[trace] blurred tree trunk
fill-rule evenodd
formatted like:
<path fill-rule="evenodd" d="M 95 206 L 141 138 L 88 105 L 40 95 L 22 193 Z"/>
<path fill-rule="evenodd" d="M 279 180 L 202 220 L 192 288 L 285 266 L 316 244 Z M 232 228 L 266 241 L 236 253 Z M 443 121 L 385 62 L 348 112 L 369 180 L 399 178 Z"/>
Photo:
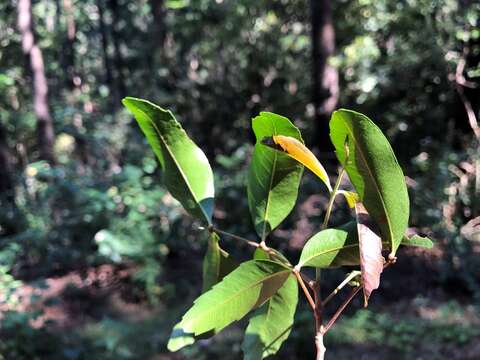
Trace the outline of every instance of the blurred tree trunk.
<path fill-rule="evenodd" d="M 118 31 L 117 26 L 121 17 L 119 11 L 118 0 L 108 0 L 108 7 L 111 13 L 112 19 L 111 36 L 112 34 L 112 42 L 114 50 L 114 58 L 113 62 L 115 67 L 116 75 L 115 81 L 119 97 L 122 98 L 126 96 L 126 90 L 124 74 L 124 62 L 123 57 L 121 52 L 119 40 L 122 38 Z"/>
<path fill-rule="evenodd" d="M 74 6 L 72 0 L 63 0 L 63 7 L 65 18 L 66 24 L 66 28 L 67 32 L 62 44 L 61 59 L 62 67 L 64 70 L 66 77 L 67 86 L 72 89 L 76 86 L 75 78 L 77 75 L 75 71 L 75 56 L 74 47 L 76 35 L 76 27 L 74 15 Z"/>
<path fill-rule="evenodd" d="M 2 210 L 0 213 L 0 236 L 7 236 L 21 231 L 24 224 L 24 220 L 16 205 L 15 198 L 15 185 L 13 177 L 12 160 L 12 155 L 8 146 L 6 129 L 5 129 L 0 122 L 0 205 Z"/>
<path fill-rule="evenodd" d="M 153 44 L 156 49 L 163 49 L 164 44 L 166 35 L 165 20 L 165 16 L 166 14 L 164 4 L 164 0 L 149 0 L 153 19 L 153 30 L 152 34 L 153 40 Z"/>
<path fill-rule="evenodd" d="M 104 8 L 102 0 L 97 0 L 97 6 L 99 14 L 99 28 L 101 36 L 101 41 L 103 53 L 103 60 L 105 68 L 105 81 L 109 89 L 112 94 L 111 99 L 113 99 L 111 105 L 114 106 L 118 103 L 120 97 L 117 93 L 117 90 L 114 82 L 112 66 L 108 52 L 109 45 L 109 41 L 107 29 L 105 21 Z"/>
<path fill-rule="evenodd" d="M 55 158 L 53 148 L 55 137 L 52 118 L 50 114 L 48 102 L 48 85 L 46 77 L 42 52 L 35 42 L 33 30 L 31 6 L 31 0 L 18 0 L 18 26 L 21 36 L 23 53 L 29 58 L 30 66 L 32 72 L 33 78 L 34 111 L 37 118 L 37 132 L 40 158 L 45 160 L 54 166 Z"/>
<path fill-rule="evenodd" d="M 11 163 L 11 154 L 7 142 L 7 137 L 6 130 L 0 122 L 0 198 L 5 200 L 9 203 L 14 203 L 14 186 L 12 174 Z"/>
<path fill-rule="evenodd" d="M 333 25 L 331 0 L 310 0 L 311 20 L 312 62 L 313 65 L 312 70 L 313 84 L 312 99 L 315 110 L 315 137 L 312 144 L 324 151 L 332 151 L 332 146 L 329 139 L 329 133 L 328 124 L 331 114 L 338 104 L 339 93 L 338 74 L 337 69 L 330 65 L 328 61 L 335 51 L 335 31 Z"/>

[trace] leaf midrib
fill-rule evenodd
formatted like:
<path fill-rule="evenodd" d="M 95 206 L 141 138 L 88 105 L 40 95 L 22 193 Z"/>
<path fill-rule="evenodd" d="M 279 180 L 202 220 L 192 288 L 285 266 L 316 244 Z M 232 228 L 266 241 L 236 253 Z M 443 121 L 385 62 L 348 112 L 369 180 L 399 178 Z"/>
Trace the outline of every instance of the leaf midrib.
<path fill-rule="evenodd" d="M 210 314 L 215 310 L 224 306 L 229 302 L 240 294 L 251 289 L 268 280 L 277 276 L 281 275 L 281 274 L 290 272 L 291 271 L 287 269 L 282 271 L 281 271 L 270 275 L 255 282 L 246 287 L 241 289 L 228 298 L 224 301 L 214 307 L 211 307 L 209 311 L 205 311 L 201 313 L 203 314 L 199 316 L 195 319 L 201 319 Z M 193 331 L 195 335 L 199 335 L 201 334 L 197 334 L 194 330 L 188 329 L 188 326 L 185 326 L 184 329 L 188 331 L 188 330 Z M 216 330 L 216 326 L 211 329 Z M 187 324 L 188 325 L 188 321 Z"/>
<path fill-rule="evenodd" d="M 155 123 L 148 114 L 137 106 L 136 105 L 136 109 L 145 115 L 154 128 L 165 147 L 172 160 L 175 164 L 181 175 L 189 191 L 196 203 L 198 208 L 200 209 L 208 223 L 210 226 L 211 222 L 209 217 L 204 210 L 192 189 L 188 180 L 182 169 L 171 151 L 167 143 Z M 151 105 L 155 106 L 154 104 Z"/>
<path fill-rule="evenodd" d="M 269 217 L 269 212 L 271 197 L 271 195 L 276 166 L 277 160 L 277 152 L 275 151 L 273 152 L 274 156 L 272 168 L 272 169 L 268 191 L 266 207 L 265 211 L 263 228 L 261 240 L 265 242 L 266 235 L 267 221 Z M 277 136 L 277 131 L 274 120 L 272 122 L 275 136 L 276 134 Z"/>
<path fill-rule="evenodd" d="M 387 209 L 381 192 L 375 177 L 374 178 L 373 173 L 368 165 L 368 161 L 367 163 L 364 153 L 360 146 L 355 147 L 358 149 L 364 163 L 371 177 L 379 195 L 378 195 L 380 199 L 386 218 L 390 237 L 390 240 L 392 244 L 392 248 L 394 246 L 394 242 L 395 240 L 393 235 L 391 223 Z M 345 125 L 349 132 L 349 134 L 353 139 L 356 144 L 358 144 L 358 143 L 353 133 L 353 129 L 350 128 L 348 122 L 345 122 Z"/>

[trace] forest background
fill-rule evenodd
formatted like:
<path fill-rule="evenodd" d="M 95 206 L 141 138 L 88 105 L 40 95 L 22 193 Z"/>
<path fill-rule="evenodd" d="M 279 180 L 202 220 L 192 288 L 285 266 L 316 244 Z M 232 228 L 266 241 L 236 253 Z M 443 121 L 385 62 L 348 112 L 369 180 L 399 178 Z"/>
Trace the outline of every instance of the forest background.
<path fill-rule="evenodd" d="M 346 107 L 368 114 L 386 134 L 405 172 L 411 198 L 411 230 L 430 236 L 435 242 L 434 250 L 405 249 L 396 265 L 384 273 L 381 287 L 364 310 L 359 299 L 328 336 L 330 357 L 337 359 L 476 359 L 480 358 L 480 124 L 480 3 L 467 0 L 310 0 L 5 0 L 0 2 L 0 359 L 204 359 L 241 358 L 239 323 L 212 340 L 202 341 L 178 354 L 169 354 L 165 347 L 172 326 L 201 290 L 201 264 L 206 242 L 192 221 L 161 184 L 161 169 L 132 117 L 120 105 L 126 95 L 147 98 L 175 112 L 186 131 L 205 152 L 215 172 L 217 224 L 223 229 L 255 239 L 246 201 L 246 174 L 254 141 L 250 126 L 252 117 L 265 110 L 284 115 L 303 131 L 306 142 L 334 174 L 337 167 L 328 135 L 328 120 L 333 109 Z M 309 173 L 303 179 L 299 203 L 285 223 L 271 235 L 273 245 L 295 258 L 306 239 L 319 229 L 328 197 Z M 278 359 L 304 359 L 313 357 L 312 324 L 305 307 L 300 308 L 293 333 L 278 355 Z M 248 258 L 248 250 L 225 238 L 224 246 L 238 258 Z M 332 222 L 338 224 L 348 215 L 348 208 L 340 202 Z M 326 271 L 326 282 L 333 285 L 341 278 Z"/>

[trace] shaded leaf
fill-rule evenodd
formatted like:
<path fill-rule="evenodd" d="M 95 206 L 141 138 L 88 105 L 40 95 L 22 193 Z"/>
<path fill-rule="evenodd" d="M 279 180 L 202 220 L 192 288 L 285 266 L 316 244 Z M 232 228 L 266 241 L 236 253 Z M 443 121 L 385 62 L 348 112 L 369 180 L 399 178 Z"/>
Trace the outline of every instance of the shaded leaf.
<path fill-rule="evenodd" d="M 433 241 L 426 237 L 424 237 L 417 235 L 413 235 L 413 236 L 409 238 L 405 235 L 402 241 L 401 245 L 428 248 L 428 249 L 433 248 L 434 244 Z"/>
<path fill-rule="evenodd" d="M 305 266 L 323 268 L 356 265 L 360 264 L 359 255 L 357 230 L 355 222 L 350 222 L 338 228 L 322 230 L 309 239 L 303 248 L 297 268 L 300 268 Z"/>
<path fill-rule="evenodd" d="M 256 138 L 256 143 L 248 174 L 247 192 L 249 208 L 256 231 L 263 240 L 290 213 L 294 206 L 297 198 L 300 181 L 303 170 L 303 166 L 287 155 L 261 144 L 262 138 L 277 135 L 291 136 L 302 142 L 299 130 L 286 118 L 276 114 L 263 112 L 252 120 L 252 125 Z"/>
<path fill-rule="evenodd" d="M 169 349 L 174 349 L 178 350 L 182 343 L 189 344 L 189 338 L 210 332 L 217 333 L 234 321 L 241 319 L 251 310 L 264 304 L 266 300 L 273 296 L 284 283 L 292 271 L 281 264 L 266 260 L 252 260 L 243 263 L 210 290 L 196 299 L 193 305 L 183 317 L 181 321 L 174 329 L 168 345 Z"/>
<path fill-rule="evenodd" d="M 378 127 L 366 116 L 356 112 L 342 109 L 334 112 L 330 124 L 330 136 L 336 150 L 337 157 L 345 169 L 360 198 L 370 215 L 379 226 L 384 241 L 389 241 L 391 245 L 391 253 L 393 257 L 401 242 L 408 224 L 409 212 L 409 200 L 404 176 L 391 147 L 388 141 Z"/>
<path fill-rule="evenodd" d="M 171 112 L 145 100 L 128 97 L 123 99 L 123 103 L 134 116 L 159 160 L 164 171 L 164 181 L 167 188 L 170 192 L 183 206 L 190 214 L 210 224 L 213 210 L 214 186 L 212 171 L 207 158 L 200 148 L 191 140 Z"/>
<path fill-rule="evenodd" d="M 215 233 L 211 233 L 209 238 L 207 252 L 203 261 L 203 292 L 207 291 L 214 285 L 220 281 L 225 276 L 236 268 L 238 265 L 225 250 L 220 248 L 219 243 L 220 237 Z"/>
<path fill-rule="evenodd" d="M 283 342 L 288 338 L 294 321 L 294 317 L 298 299 L 298 288 L 297 281 L 294 275 L 290 275 L 283 285 L 276 294 L 255 312 L 250 319 L 249 324 L 246 330 L 242 348 L 245 360 L 260 360 L 268 356 L 273 355 L 279 350 Z"/>
<path fill-rule="evenodd" d="M 281 135 L 275 135 L 271 137 L 276 148 L 286 153 L 291 157 L 306 167 L 321 179 L 327 187 L 330 193 L 332 189 L 328 175 L 326 171 L 320 162 L 312 152 L 300 141 L 293 137 Z M 269 138 L 264 138 L 262 142 L 263 143 L 270 146 Z"/>
<path fill-rule="evenodd" d="M 382 242 L 380 237 L 371 230 L 371 223 L 367 212 L 362 203 L 357 203 L 355 207 L 357 218 L 358 238 L 359 242 L 360 260 L 361 275 L 363 287 L 364 299 L 364 306 L 367 307 L 369 298 L 372 292 L 380 286 L 380 277 L 383 270 L 384 260 L 382 253 Z"/>

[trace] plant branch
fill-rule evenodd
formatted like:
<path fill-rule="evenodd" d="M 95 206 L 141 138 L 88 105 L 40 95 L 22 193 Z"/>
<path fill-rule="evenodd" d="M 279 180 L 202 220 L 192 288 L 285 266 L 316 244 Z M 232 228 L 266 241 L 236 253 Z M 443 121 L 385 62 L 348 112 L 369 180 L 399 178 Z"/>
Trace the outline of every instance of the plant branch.
<path fill-rule="evenodd" d="M 293 272 L 296 277 L 298 282 L 304 293 L 313 311 L 315 312 L 315 308 L 316 306 L 314 301 L 312 298 L 310 293 L 303 280 L 302 276 L 298 270 L 294 269 Z"/>
<path fill-rule="evenodd" d="M 323 306 L 325 306 L 335 295 L 339 293 L 340 290 L 344 287 L 353 279 L 359 275 L 360 275 L 360 271 L 352 271 L 331 293 L 327 296 L 323 302 Z"/>
<path fill-rule="evenodd" d="M 242 237 L 219 229 L 212 226 L 209 226 L 208 230 L 212 233 L 213 232 L 230 237 L 230 238 L 241 241 L 247 244 L 256 248 L 257 248 L 261 245 L 259 243 L 252 241 Z"/>
<path fill-rule="evenodd" d="M 355 288 L 354 288 L 349 295 L 346 300 L 342 303 L 338 309 L 327 324 L 323 329 L 323 334 L 325 334 L 332 326 L 347 306 L 355 296 L 363 287 L 364 286 L 359 286 Z"/>

